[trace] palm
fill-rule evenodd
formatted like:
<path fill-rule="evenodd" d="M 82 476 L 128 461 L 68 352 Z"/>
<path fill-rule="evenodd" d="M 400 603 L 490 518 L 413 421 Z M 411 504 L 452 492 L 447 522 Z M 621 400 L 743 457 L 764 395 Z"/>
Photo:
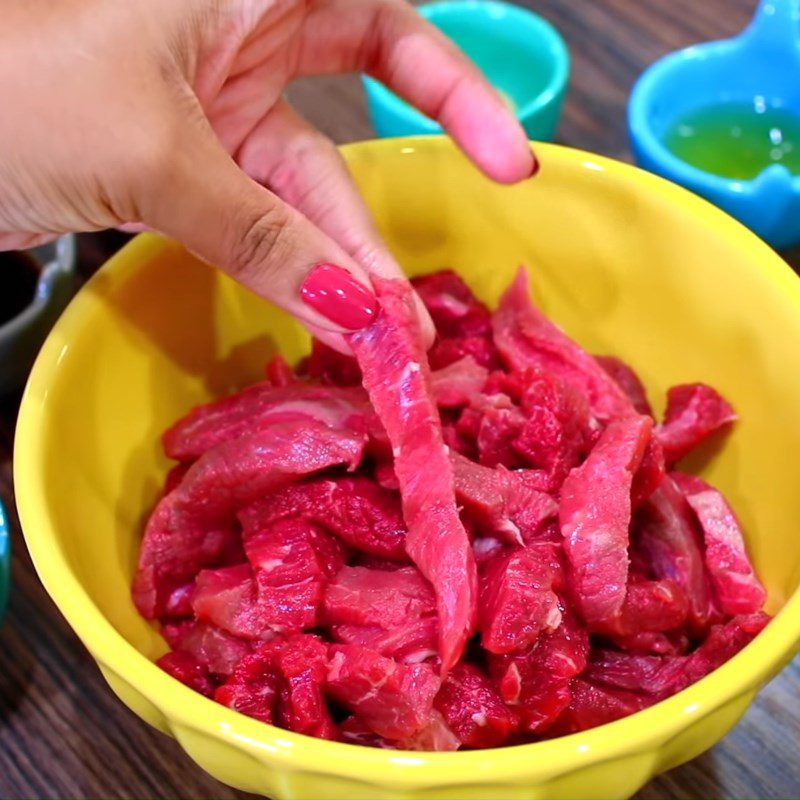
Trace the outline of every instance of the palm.
<path fill-rule="evenodd" d="M 499 97 L 456 48 L 401 0 L 154 0 L 129 4 L 98 0 L 86 6 L 83 16 L 61 13 L 74 5 L 63 0 L 39 21 L 31 4 L 16 3 L 4 29 L 25 31 L 28 24 L 51 26 L 54 40 L 76 43 L 47 53 L 29 52 L 33 91 L 13 79 L 0 84 L 0 94 L 15 111 L 12 124 L 0 127 L 0 151 L 13 154 L 8 164 L 0 163 L 0 248 L 27 246 L 67 230 L 91 230 L 109 226 L 152 227 L 183 242 L 203 259 L 226 267 L 257 293 L 277 301 L 310 324 L 322 324 L 298 299 L 299 281 L 311 264 L 330 259 L 368 286 L 370 273 L 398 277 L 403 274 L 379 236 L 336 147 L 294 111 L 281 95 L 295 77 L 365 70 L 443 124 L 477 165 L 498 181 L 513 182 L 528 176 L 534 163 L 525 135 Z M 76 108 L 67 136 L 52 137 L 48 132 L 62 127 L 62 108 Z M 43 95 L 55 97 L 52 123 L 42 115 Z M 97 117 L 86 122 L 85 106 Z M 61 35 L 68 22 L 71 36 Z"/>

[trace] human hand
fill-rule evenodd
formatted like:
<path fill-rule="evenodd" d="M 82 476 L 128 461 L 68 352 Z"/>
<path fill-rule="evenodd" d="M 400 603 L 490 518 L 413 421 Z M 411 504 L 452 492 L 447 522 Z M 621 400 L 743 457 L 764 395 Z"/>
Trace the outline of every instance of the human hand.
<path fill-rule="evenodd" d="M 336 347 L 345 348 L 341 333 L 367 324 L 374 309 L 369 273 L 393 277 L 403 274 L 377 232 L 335 146 L 297 114 L 281 95 L 295 77 L 360 70 L 375 76 L 443 125 L 483 172 L 500 182 L 515 182 L 530 176 L 537 169 L 524 133 L 498 95 L 456 47 L 401 0 L 140 0 L 132 4 L 107 0 L 5 0 L 0 31 L 0 96 L 5 118 L 0 130 L 0 249 L 28 247 L 65 232 L 142 225 L 178 239 L 203 260 L 216 264 L 250 289 L 290 311 Z M 426 314 L 422 314 L 428 336 L 433 332 Z M 342 270 L 315 267 L 333 263 Z"/>

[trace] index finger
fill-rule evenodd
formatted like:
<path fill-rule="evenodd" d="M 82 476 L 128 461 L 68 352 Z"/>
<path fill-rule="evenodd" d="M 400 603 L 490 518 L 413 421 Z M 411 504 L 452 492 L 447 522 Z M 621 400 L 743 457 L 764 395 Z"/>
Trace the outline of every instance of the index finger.
<path fill-rule="evenodd" d="M 476 164 L 491 178 L 504 183 L 514 183 L 535 174 L 537 165 L 525 133 L 509 108 L 476 66 L 442 33 L 401 0 L 331 0 L 313 6 L 305 24 L 298 62 L 298 74 L 317 74 L 360 70 L 380 80 L 425 114 L 438 121 Z"/>

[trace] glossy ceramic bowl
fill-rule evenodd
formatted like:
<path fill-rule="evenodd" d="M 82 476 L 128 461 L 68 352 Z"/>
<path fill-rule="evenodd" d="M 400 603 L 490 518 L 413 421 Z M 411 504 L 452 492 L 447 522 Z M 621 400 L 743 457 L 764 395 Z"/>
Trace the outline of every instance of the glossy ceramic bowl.
<path fill-rule="evenodd" d="M 145 720 L 176 737 L 192 759 L 223 782 L 274 798 L 458 798 L 622 798 L 630 795 L 654 775 L 690 759 L 714 744 L 742 715 L 758 690 L 788 662 L 800 643 L 800 505 L 795 457 L 800 445 L 800 281 L 766 244 L 721 211 L 680 187 L 627 165 L 557 146 L 539 146 L 541 176 L 513 187 L 496 186 L 480 175 L 446 139 L 426 138 L 361 143 L 343 149 L 353 173 L 399 259 L 413 274 L 455 266 L 487 302 L 494 303 L 521 261 L 531 265 L 534 290 L 544 309 L 594 352 L 615 352 L 638 368 L 659 408 L 668 385 L 703 378 L 732 399 L 743 420 L 718 455 L 707 453 L 703 473 L 722 488 L 741 514 L 756 567 L 769 589 L 769 609 L 779 615 L 752 644 L 711 676 L 663 703 L 627 719 L 561 740 L 488 751 L 445 753 L 392 752 L 312 739 L 254 721 L 192 692 L 150 663 L 167 648 L 156 631 L 136 614 L 128 593 L 140 536 L 168 465 L 158 443 L 161 430 L 195 404 L 259 378 L 267 357 L 279 347 L 290 360 L 302 355 L 309 341 L 299 325 L 214 271 L 195 262 L 176 245 L 150 235 L 136 238 L 88 283 L 57 325 L 37 361 L 23 401 L 17 437 L 15 472 L 19 513 L 30 550 L 45 586 L 120 698 Z"/>
<path fill-rule="evenodd" d="M 13 318 L 0 325 L 0 395 L 20 389 L 24 384 L 38 351 L 56 320 L 72 297 L 75 278 L 76 257 L 76 243 L 74 235 L 68 234 L 52 242 L 26 251 L 29 256 L 39 267 L 40 273 L 35 292 L 30 305 Z M 0 288 L 4 277 L 0 273 Z"/>
<path fill-rule="evenodd" d="M 10 593 L 11 579 L 11 549 L 10 530 L 7 513 L 2 500 L 0 500 L 0 624 L 2 623 L 6 610 Z"/>
<path fill-rule="evenodd" d="M 419 6 L 417 10 L 456 43 L 480 68 L 490 81 L 512 105 L 519 121 L 531 139 L 548 141 L 553 139 L 560 116 L 570 71 L 570 59 L 566 44 L 556 28 L 542 17 L 524 8 L 496 0 L 445 0 Z M 369 114 L 376 133 L 382 137 L 435 134 L 443 133 L 441 127 L 373 78 L 363 76 Z"/>
<path fill-rule="evenodd" d="M 775 247 L 784 248 L 800 243 L 800 176 L 791 174 L 783 164 L 773 163 L 749 181 L 727 178 L 698 169 L 674 155 L 663 142 L 665 132 L 686 113 L 723 102 L 738 102 L 759 107 L 778 107 L 800 116 L 800 4 L 800 0 L 760 0 L 758 11 L 749 25 L 740 35 L 726 40 L 704 43 L 669 54 L 652 65 L 641 75 L 633 89 L 628 106 L 628 126 L 633 151 L 639 165 L 691 189 L 734 216 Z"/>

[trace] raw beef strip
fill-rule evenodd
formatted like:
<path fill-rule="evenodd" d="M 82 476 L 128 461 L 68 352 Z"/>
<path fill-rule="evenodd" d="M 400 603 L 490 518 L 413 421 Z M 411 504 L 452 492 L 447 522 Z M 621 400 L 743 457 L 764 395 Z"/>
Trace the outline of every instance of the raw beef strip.
<path fill-rule="evenodd" d="M 499 466 L 514 467 L 524 466 L 517 456 L 513 446 L 525 426 L 526 418 L 509 396 L 497 393 L 493 395 L 478 395 L 474 397 L 469 408 L 465 409 L 457 424 L 456 430 L 462 436 L 473 443 L 480 464 L 489 467 Z"/>
<path fill-rule="evenodd" d="M 511 445 L 526 466 L 540 470 L 546 478 L 545 486 L 548 491 L 558 491 L 570 470 L 578 465 L 591 448 L 599 434 L 599 426 L 592 416 L 586 398 L 573 388 L 554 377 L 537 370 L 527 370 L 522 375 L 523 389 L 519 400 L 526 419 L 519 433 Z"/>
<path fill-rule="evenodd" d="M 488 335 L 491 331 L 491 317 L 488 308 L 476 298 L 472 291 L 458 274 L 451 270 L 443 270 L 434 274 L 413 278 L 412 284 L 429 312 L 439 335 L 445 337 L 459 337 L 471 335 Z"/>
<path fill-rule="evenodd" d="M 668 465 L 672 465 L 690 452 L 714 433 L 735 420 L 737 416 L 731 405 L 713 388 L 704 384 L 698 383 L 675 386 L 669 389 L 664 422 L 655 428 L 655 433 L 663 448 Z"/>
<path fill-rule="evenodd" d="M 488 678 L 475 666 L 463 662 L 454 667 L 445 679 L 434 701 L 434 706 L 443 716 L 449 728 L 458 738 L 463 745 L 470 748 L 486 748 L 500 746 L 517 728 L 519 721 L 513 711 L 507 707 Z"/>
<path fill-rule="evenodd" d="M 238 393 L 214 402 L 194 408 L 189 414 L 166 431 L 162 438 L 166 455 L 180 461 L 192 461 L 222 443 L 253 433 L 255 428 L 286 423 L 320 423 L 344 432 L 373 430 L 380 427 L 362 389 L 322 386 L 298 382 L 286 387 L 276 388 L 267 381 L 247 388 Z"/>
<path fill-rule="evenodd" d="M 632 692 L 596 685 L 584 679 L 575 679 L 570 686 L 571 699 L 568 706 L 549 732 L 551 736 L 556 737 L 586 730 L 612 722 L 640 711 L 653 703 L 652 699 Z"/>
<path fill-rule="evenodd" d="M 388 572 L 358 567 L 344 567 L 326 587 L 323 608 L 323 625 L 343 624 L 379 627 L 389 630 L 422 617 L 434 615 L 436 610 L 436 599 L 431 585 L 414 566 Z"/>
<path fill-rule="evenodd" d="M 406 550 L 436 591 L 440 626 L 440 652 L 444 674 L 459 660 L 467 640 L 474 630 L 477 604 L 477 581 L 476 568 L 468 537 L 458 516 L 454 494 L 452 469 L 442 436 L 438 413 L 431 396 L 429 374 L 411 289 L 403 281 L 378 279 L 372 281 L 382 308 L 376 320 L 369 328 L 351 335 L 349 339 L 362 368 L 365 386 L 391 441 L 395 457 L 395 469 L 401 488 L 404 516 L 408 527 Z"/>
<path fill-rule="evenodd" d="M 637 692 L 658 700 L 673 695 L 699 680 L 729 660 L 751 641 L 768 623 L 769 617 L 762 613 L 734 617 L 726 623 L 712 626 L 708 636 L 693 653 L 683 656 L 640 656 L 599 649 L 594 651 L 586 674 L 588 679 L 614 688 Z"/>
<path fill-rule="evenodd" d="M 599 355 L 594 357 L 600 365 L 616 382 L 626 395 L 636 411 L 640 414 L 653 417 L 653 412 L 647 396 L 645 387 L 636 372 L 627 364 L 617 357 Z"/>
<path fill-rule="evenodd" d="M 197 575 L 193 606 L 196 618 L 200 621 L 210 623 L 237 637 L 255 639 L 267 635 L 271 629 L 269 623 L 263 617 L 257 603 L 255 582 L 249 563 L 215 570 L 203 570 Z"/>
<path fill-rule="evenodd" d="M 482 646 L 488 652 L 500 654 L 518 652 L 529 648 L 542 633 L 553 632 L 561 622 L 559 599 L 553 590 L 559 586 L 561 568 L 555 547 L 547 544 L 532 545 L 495 557 L 481 569 L 478 620 Z"/>
<path fill-rule="evenodd" d="M 338 352 L 316 338 L 312 342 L 312 352 L 303 364 L 303 373 L 325 385 L 346 386 L 360 387 L 362 380 L 361 371 L 355 358 Z"/>
<path fill-rule="evenodd" d="M 365 476 L 347 476 L 343 477 L 317 479 L 289 485 L 265 498 L 247 511 L 251 516 L 258 515 L 262 526 L 286 517 L 300 517 L 320 525 L 357 550 L 380 557 L 403 561 L 408 560 L 405 549 L 406 529 L 398 494 L 382 488 Z"/>
<path fill-rule="evenodd" d="M 280 692 L 278 700 L 278 721 L 285 727 L 297 733 L 328 739 L 339 739 L 339 733 L 328 709 L 323 690 L 327 676 L 328 646 L 319 637 L 307 634 L 297 634 L 284 639 L 277 639 L 264 645 L 258 652 L 262 654 L 280 679 Z"/>
<path fill-rule="evenodd" d="M 381 488 L 389 490 L 393 492 L 399 492 L 399 483 L 394 468 L 394 464 L 387 461 L 379 461 L 375 464 L 374 473 L 374 479 Z"/>
<path fill-rule="evenodd" d="M 171 676 L 195 691 L 208 697 L 213 697 L 215 689 L 214 683 L 210 677 L 208 669 L 193 656 L 187 652 L 181 651 L 167 652 L 155 662 L 159 667 Z"/>
<path fill-rule="evenodd" d="M 444 409 L 466 405 L 473 395 L 481 391 L 488 375 L 488 370 L 476 362 L 471 355 L 464 356 L 431 373 L 431 388 L 438 405 Z M 315 339 L 312 345 L 312 352 L 305 365 L 305 374 L 327 386 L 348 387 L 360 387 L 362 382 L 361 370 L 356 359 L 342 354 Z"/>
<path fill-rule="evenodd" d="M 164 638 L 173 650 L 179 650 L 190 654 L 208 669 L 210 673 L 220 676 L 230 675 L 238 663 L 252 651 L 249 643 L 241 640 L 212 625 L 201 622 L 188 621 L 176 624 L 170 623 L 163 626 L 161 631 Z"/>
<path fill-rule="evenodd" d="M 468 405 L 473 398 L 481 392 L 488 376 L 488 370 L 484 367 L 479 365 L 471 356 L 467 355 L 461 359 L 431 373 L 431 390 L 437 405 L 441 408 L 456 408 Z"/>
<path fill-rule="evenodd" d="M 363 746 L 394 750 L 399 749 L 396 743 L 392 743 L 374 733 L 359 717 L 354 715 L 346 718 L 340 725 L 340 731 L 343 741 L 353 744 Z"/>
<path fill-rule="evenodd" d="M 411 664 L 420 663 L 436 656 L 439 631 L 438 619 L 429 616 L 409 620 L 390 629 L 379 627 L 343 624 L 333 625 L 330 629 L 331 638 L 343 644 L 353 644 L 363 646 L 402 663 Z"/>
<path fill-rule="evenodd" d="M 479 524 L 511 544 L 523 544 L 522 527 L 528 537 L 535 536 L 546 522 L 557 515 L 557 504 L 550 496 L 530 486 L 527 477 L 530 471 L 509 471 L 501 467 L 494 469 L 482 466 L 457 453 L 451 451 L 450 458 L 453 468 L 456 497 L 466 510 Z"/>
<path fill-rule="evenodd" d="M 272 658 L 267 657 L 262 653 L 257 651 L 242 659 L 226 683 L 216 689 L 214 699 L 219 703 L 263 722 L 271 724 L 275 721 L 276 709 L 280 687 L 280 680 L 275 668 Z"/>
<path fill-rule="evenodd" d="M 456 750 L 462 745 L 460 741 L 447 726 L 441 714 L 437 711 L 433 711 L 427 724 L 421 731 L 407 738 L 394 742 L 390 742 L 374 733 L 363 721 L 356 716 L 349 717 L 341 724 L 340 729 L 343 740 L 350 743 L 384 749 L 434 751 L 451 751 Z"/>
<path fill-rule="evenodd" d="M 720 492 L 698 477 L 675 473 L 672 477 L 684 494 L 697 517 L 704 536 L 705 546 L 705 565 L 721 609 L 726 615 L 751 614 L 761 610 L 766 600 L 766 593 L 753 568 L 748 557 L 740 525 L 733 510 Z"/>
<path fill-rule="evenodd" d="M 679 675 L 686 665 L 689 656 L 636 655 L 598 648 L 594 648 L 584 677 L 593 683 L 650 696 L 653 701 L 671 694 L 672 687 L 678 685 Z"/>
<path fill-rule="evenodd" d="M 258 513 L 252 515 L 246 510 L 241 513 L 245 551 L 253 569 L 256 585 L 256 598 L 259 622 L 276 631 L 296 631 L 317 626 L 322 606 L 322 599 L 327 581 L 335 575 L 345 563 L 346 553 L 340 542 L 313 524 L 301 519 L 283 519 L 264 527 Z"/>
<path fill-rule="evenodd" d="M 437 331 L 437 338 L 429 354 L 431 365 L 435 368 L 442 368 L 469 355 L 481 366 L 491 368 L 498 366 L 499 362 L 491 336 L 491 316 L 485 305 L 478 301 L 460 277 L 451 271 L 444 271 L 439 273 L 414 279 L 413 284 L 432 317 Z"/>
<path fill-rule="evenodd" d="M 405 567 L 412 566 L 410 559 L 406 558 L 405 562 L 391 560 L 361 552 L 356 551 L 348 563 L 352 566 L 356 566 L 374 570 L 391 571 L 402 569 Z"/>
<path fill-rule="evenodd" d="M 686 621 L 689 610 L 688 599 L 683 589 L 676 583 L 668 579 L 652 580 L 631 576 L 623 606 L 619 615 L 609 622 L 596 628 L 595 632 L 621 637 L 631 637 L 641 633 L 664 632 L 680 628 Z"/>
<path fill-rule="evenodd" d="M 428 665 L 402 665 L 371 650 L 355 645 L 333 645 L 330 649 L 330 660 L 327 681 L 327 692 L 340 704 L 362 719 L 376 734 L 390 740 L 406 739 L 426 727 L 430 719 L 434 698 L 440 687 L 440 680 Z"/>
<path fill-rule="evenodd" d="M 667 476 L 637 514 L 633 528 L 636 548 L 642 553 L 656 578 L 672 580 L 682 588 L 689 602 L 689 620 L 694 631 L 703 631 L 708 623 L 711 610 L 711 601 L 699 537 L 690 507 L 671 477 Z"/>
<path fill-rule="evenodd" d="M 713 625 L 708 636 L 694 652 L 685 657 L 686 663 L 670 693 L 674 693 L 694 683 L 721 666 L 732 658 L 755 638 L 769 624 L 770 618 L 766 613 L 759 611 L 758 613 L 736 616 L 723 624 Z"/>
<path fill-rule="evenodd" d="M 272 357 L 265 367 L 265 375 L 270 384 L 274 387 L 279 388 L 284 388 L 297 382 L 297 377 L 292 368 L 280 354 Z"/>
<path fill-rule="evenodd" d="M 628 532 L 631 516 L 631 485 L 648 441 L 652 424 L 650 418 L 637 415 L 618 419 L 608 425 L 585 462 L 570 473 L 562 487 L 560 513 L 560 522 L 575 601 L 585 621 L 591 625 L 603 624 L 615 618 L 621 611 L 625 598 L 628 570 Z"/>
<path fill-rule="evenodd" d="M 422 729 L 408 737 L 397 742 L 397 748 L 403 750 L 437 752 L 458 750 L 461 745 L 461 741 L 449 728 L 443 716 L 439 711 L 434 709 L 431 713 L 426 724 Z"/>
<path fill-rule="evenodd" d="M 429 353 L 430 364 L 433 369 L 442 369 L 455 362 L 466 357 L 472 358 L 480 365 L 489 369 L 496 369 L 500 363 L 496 348 L 490 337 L 486 336 L 464 336 L 466 337 L 442 338 L 438 337 Z"/>
<path fill-rule="evenodd" d="M 365 444 L 364 434 L 335 431 L 320 424 L 306 421 L 274 426 L 223 444 L 198 460 L 189 471 L 180 486 L 160 501 L 148 522 L 142 543 L 133 589 L 134 602 L 142 615 L 149 620 L 161 616 L 170 593 L 193 578 L 200 569 L 217 564 L 229 541 L 236 510 L 298 478 L 335 465 L 357 466 Z"/>
<path fill-rule="evenodd" d="M 165 480 L 163 494 L 167 495 L 179 486 L 189 469 L 190 464 L 181 463 L 172 467 L 169 471 Z"/>
<path fill-rule="evenodd" d="M 688 636 L 681 632 L 675 631 L 667 633 L 646 631 L 627 636 L 614 636 L 610 639 L 618 648 L 626 652 L 639 655 L 682 655 L 686 653 L 690 644 Z"/>
<path fill-rule="evenodd" d="M 638 508 L 643 502 L 649 498 L 662 482 L 666 474 L 665 461 L 662 447 L 655 436 L 651 436 L 639 467 L 634 476 L 631 491 L 631 502 L 634 509 Z"/>
<path fill-rule="evenodd" d="M 504 360 L 512 370 L 521 371 L 534 367 L 552 373 L 587 397 L 593 414 L 603 422 L 633 413 L 633 407 L 623 391 L 594 358 L 573 341 L 531 303 L 527 271 L 521 268 L 512 284 L 503 296 L 493 318 L 494 340 Z"/>
<path fill-rule="evenodd" d="M 522 729 L 531 733 L 539 733 L 548 729 L 570 703 L 570 681 L 585 669 L 589 648 L 589 638 L 587 633 L 567 610 L 562 608 L 562 623 L 553 633 L 543 635 L 531 649 L 525 652 L 507 655 L 488 655 L 489 669 L 502 698 L 520 717 Z"/>
<path fill-rule="evenodd" d="M 472 545 L 475 558 L 479 569 L 490 560 L 502 553 L 507 551 L 504 542 L 499 539 L 491 536 L 481 537 L 473 538 Z"/>
<path fill-rule="evenodd" d="M 320 562 L 328 551 L 315 549 L 312 529 L 301 522 L 284 528 L 288 534 L 281 540 L 281 525 L 275 532 L 251 543 L 249 549 L 255 564 L 260 560 L 270 565 L 267 571 L 256 569 L 255 577 L 249 564 L 215 570 L 203 570 L 198 575 L 193 609 L 198 620 L 210 622 L 233 635 L 247 639 L 265 639 L 277 632 L 299 631 L 316 625 L 321 605 L 327 570 Z M 336 553 L 334 563 L 343 564 L 342 554 Z"/>
<path fill-rule="evenodd" d="M 195 582 L 191 581 L 171 591 L 165 603 L 163 619 L 175 620 L 190 617 L 194 614 L 192 604 L 195 591 Z M 242 559 L 235 559 L 238 561 Z"/>

